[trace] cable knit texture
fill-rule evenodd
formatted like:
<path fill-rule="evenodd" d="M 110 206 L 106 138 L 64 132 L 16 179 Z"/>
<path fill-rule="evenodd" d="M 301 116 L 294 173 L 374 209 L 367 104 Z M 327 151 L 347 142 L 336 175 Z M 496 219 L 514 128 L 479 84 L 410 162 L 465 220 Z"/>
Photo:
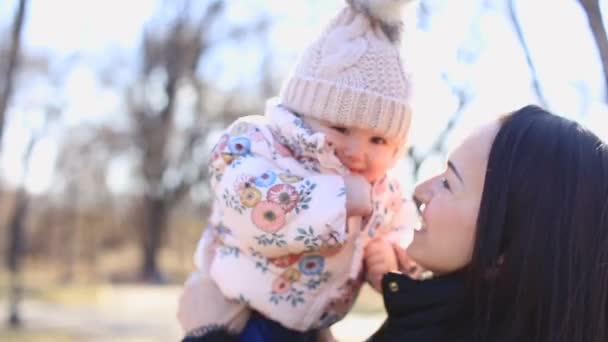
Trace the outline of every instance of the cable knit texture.
<path fill-rule="evenodd" d="M 405 141 L 411 120 L 411 110 L 409 104 L 411 89 L 409 77 L 401 57 L 399 42 L 392 42 L 382 29 L 382 25 L 367 12 L 362 12 L 350 6 L 345 8 L 330 23 L 320 37 L 307 47 L 289 78 L 284 82 L 281 93 L 281 103 L 289 109 L 302 115 L 312 117 L 338 125 L 368 129 L 389 138 Z"/>

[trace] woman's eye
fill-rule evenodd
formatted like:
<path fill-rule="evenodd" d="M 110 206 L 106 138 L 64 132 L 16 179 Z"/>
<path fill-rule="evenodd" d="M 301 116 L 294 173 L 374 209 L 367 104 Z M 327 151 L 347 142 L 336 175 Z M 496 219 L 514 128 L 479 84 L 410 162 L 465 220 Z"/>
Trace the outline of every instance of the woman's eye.
<path fill-rule="evenodd" d="M 371 140 L 372 143 L 375 144 L 382 145 L 386 144 L 386 140 L 384 138 L 380 137 L 372 137 Z"/>
<path fill-rule="evenodd" d="M 414 195 L 413 198 L 414 203 L 417 211 L 418 215 L 422 215 L 422 211 L 423 207 L 425 204 L 419 199 Z"/>
<path fill-rule="evenodd" d="M 333 126 L 332 129 L 343 134 L 346 134 L 348 132 L 347 128 L 338 126 Z"/>
<path fill-rule="evenodd" d="M 448 190 L 452 191 L 451 190 L 451 188 L 449 183 L 446 178 L 442 178 L 441 180 L 442 184 L 442 186 Z"/>

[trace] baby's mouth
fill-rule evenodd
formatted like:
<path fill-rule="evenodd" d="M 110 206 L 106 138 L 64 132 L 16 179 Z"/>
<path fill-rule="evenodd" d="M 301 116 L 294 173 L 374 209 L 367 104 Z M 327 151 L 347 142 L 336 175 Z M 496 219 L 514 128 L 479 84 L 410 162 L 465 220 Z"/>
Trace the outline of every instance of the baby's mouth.
<path fill-rule="evenodd" d="M 355 169 L 349 168 L 349 172 L 350 170 L 351 174 L 356 175 L 363 175 L 364 173 L 365 172 L 361 169 Z"/>

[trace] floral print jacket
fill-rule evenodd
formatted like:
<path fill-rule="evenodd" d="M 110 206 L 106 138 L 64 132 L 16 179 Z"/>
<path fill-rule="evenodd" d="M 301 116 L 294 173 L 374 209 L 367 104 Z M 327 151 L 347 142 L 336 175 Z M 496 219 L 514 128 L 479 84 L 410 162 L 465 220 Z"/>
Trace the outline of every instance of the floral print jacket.
<path fill-rule="evenodd" d="M 339 161 L 322 133 L 313 133 L 300 118 L 278 105 L 269 102 L 264 116 L 252 116 L 240 118 L 229 127 L 221 137 L 212 152 L 210 167 L 211 184 L 215 197 L 213 214 L 204 238 L 213 239 L 216 250 L 210 264 L 210 275 L 227 298 L 237 300 L 289 328 L 303 331 L 326 327 L 343 318 L 354 302 L 363 280 L 363 247 L 375 234 L 391 234 L 401 240 L 411 238 L 412 230 L 410 224 L 415 214 L 412 210 L 404 210 L 399 184 L 387 177 L 373 185 L 374 212 L 364 224 L 360 218 L 347 217 L 345 206 L 346 198 L 343 177 L 348 171 Z M 203 250 L 196 255 L 205 255 Z"/>

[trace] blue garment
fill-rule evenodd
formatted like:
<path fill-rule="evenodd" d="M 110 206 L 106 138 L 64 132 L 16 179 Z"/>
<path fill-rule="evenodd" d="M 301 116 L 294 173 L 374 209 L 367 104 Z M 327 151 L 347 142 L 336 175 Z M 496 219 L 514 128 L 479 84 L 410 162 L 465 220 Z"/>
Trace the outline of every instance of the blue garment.
<path fill-rule="evenodd" d="M 318 330 L 305 332 L 301 332 L 289 329 L 276 322 L 269 319 L 254 311 L 249 319 L 244 329 L 240 335 L 240 342 L 283 342 L 287 341 L 292 342 L 317 342 Z"/>

